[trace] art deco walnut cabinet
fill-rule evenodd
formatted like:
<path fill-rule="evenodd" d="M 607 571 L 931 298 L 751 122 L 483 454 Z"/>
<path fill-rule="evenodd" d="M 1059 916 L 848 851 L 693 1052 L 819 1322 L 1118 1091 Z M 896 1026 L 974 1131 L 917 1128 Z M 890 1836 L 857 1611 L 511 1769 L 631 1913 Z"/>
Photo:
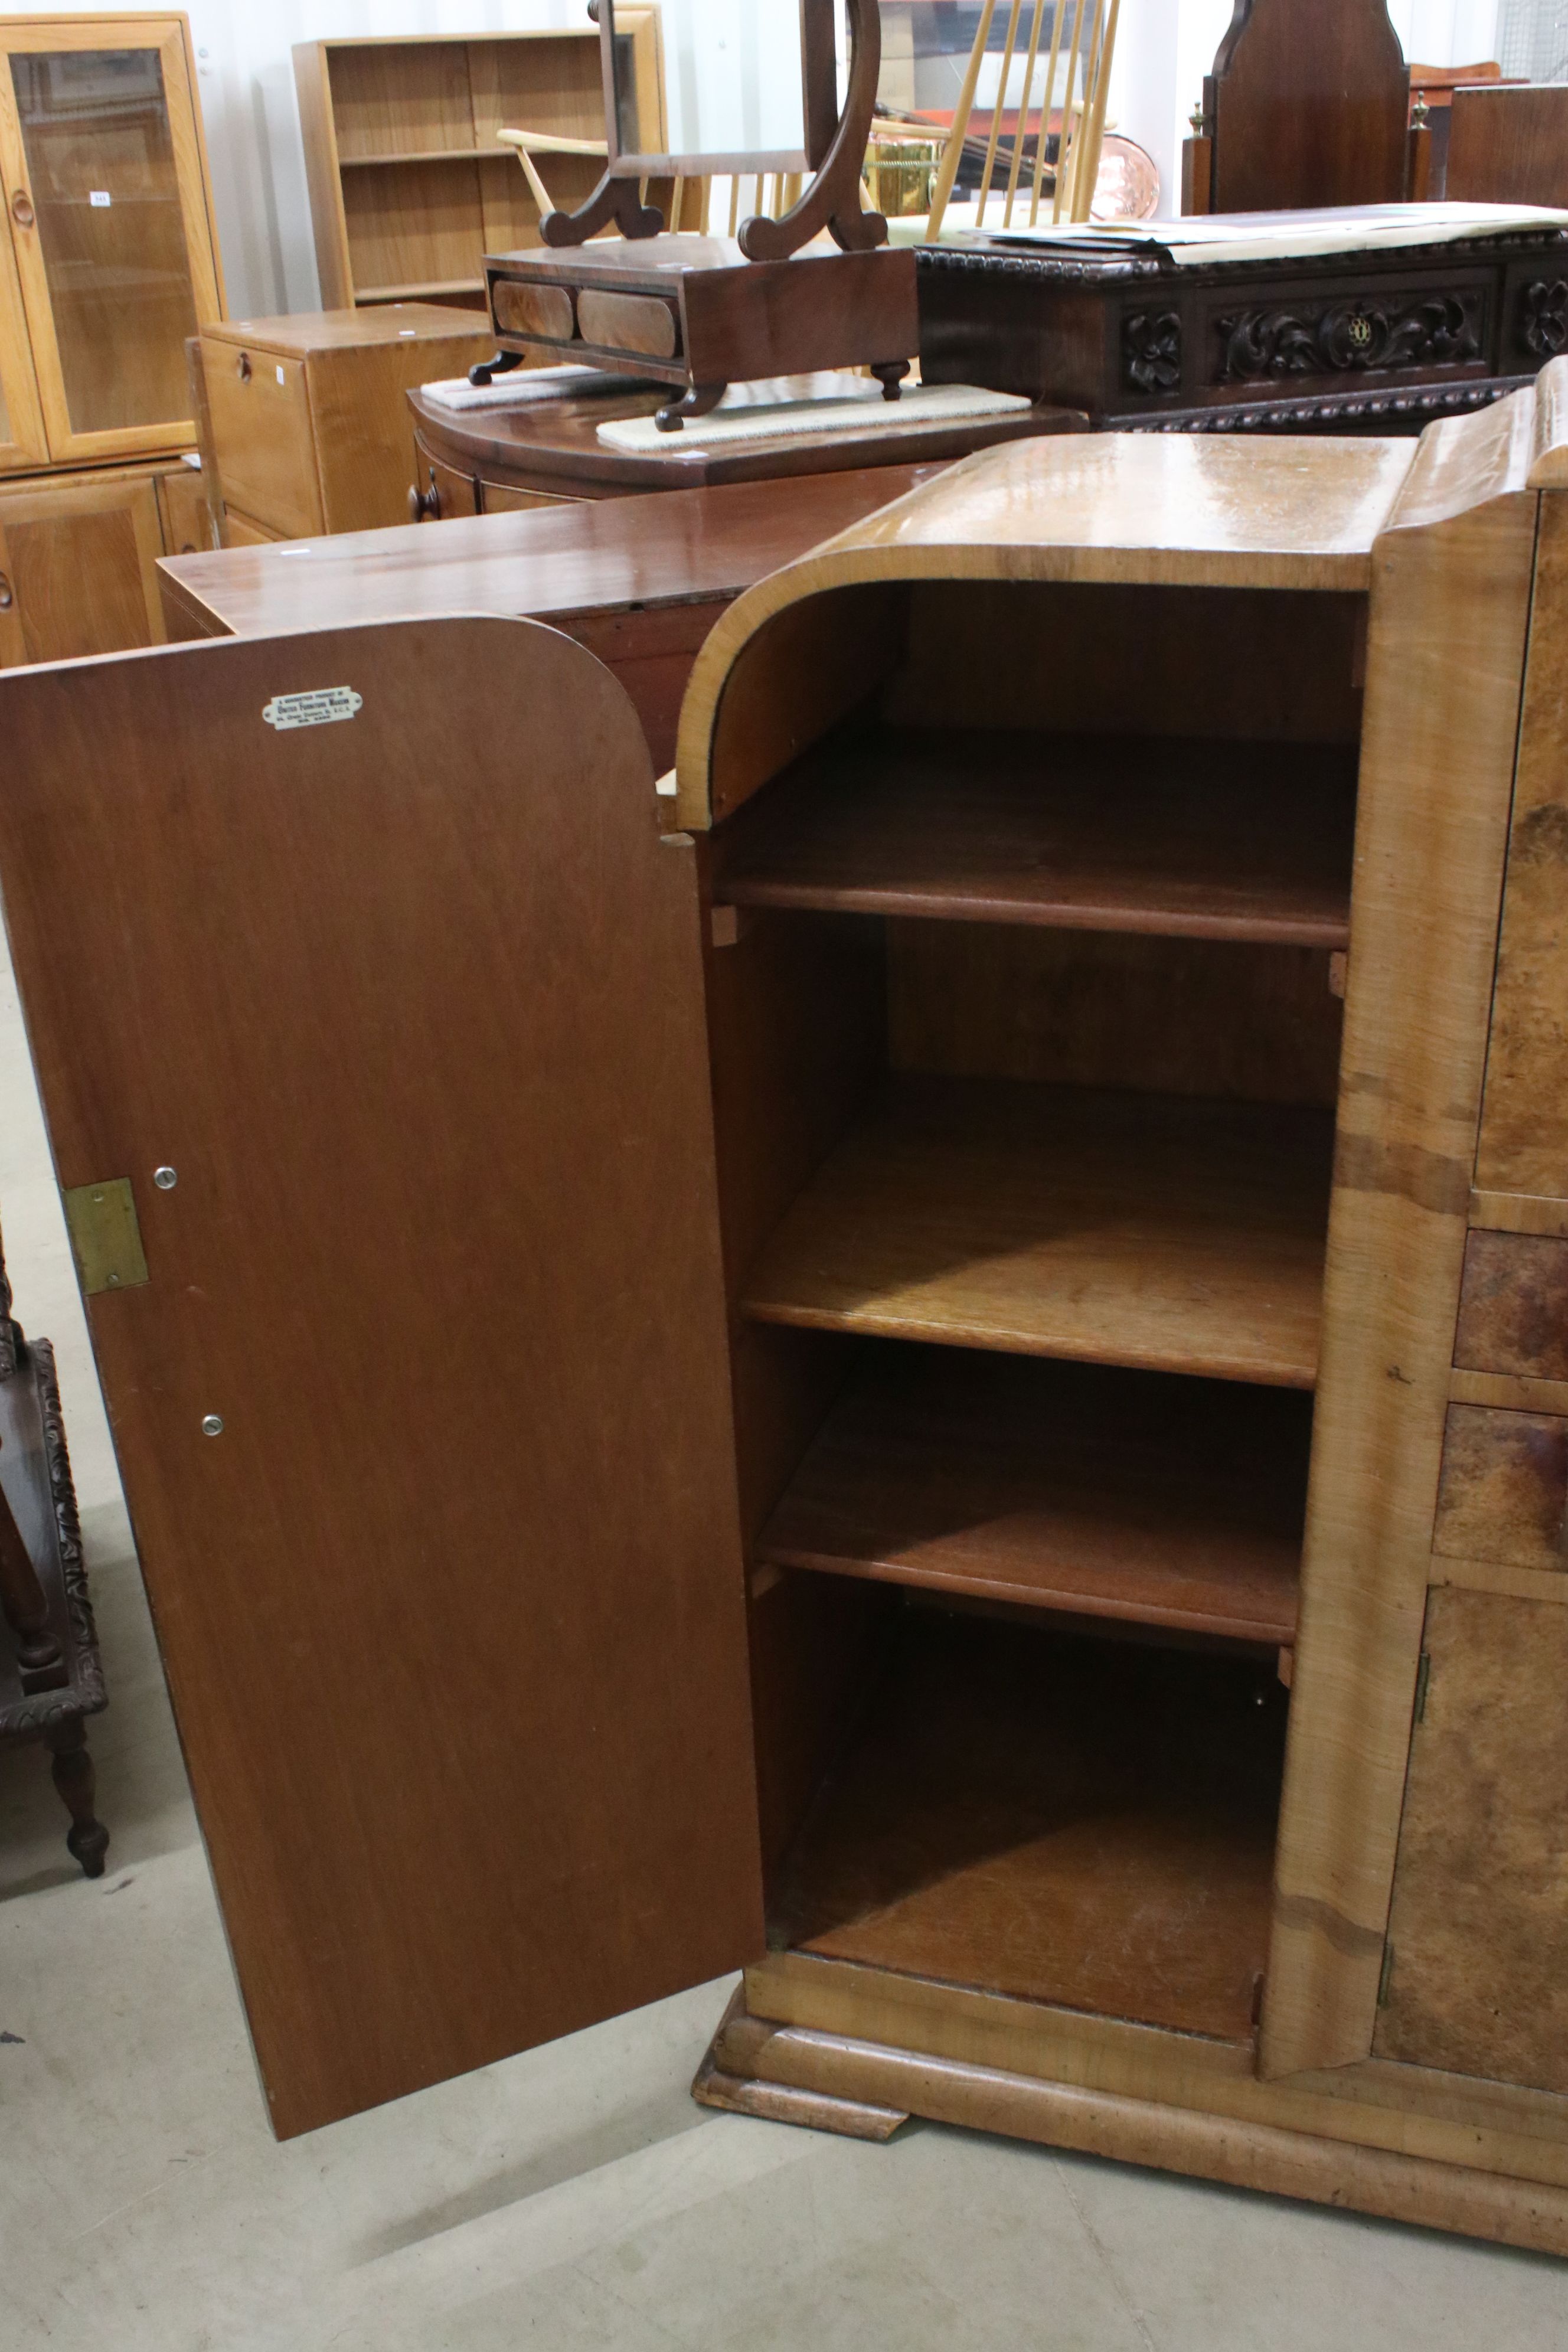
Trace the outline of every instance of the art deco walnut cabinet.
<path fill-rule="evenodd" d="M 1039 439 L 975 456 L 745 593 L 714 629 L 687 693 L 678 774 L 658 788 L 626 697 L 586 650 L 531 622 L 458 618 L 198 646 L 1 679 L 0 879 L 101 1370 L 208 1848 L 276 2127 L 289 2134 L 743 1966 L 696 2089 L 710 2103 L 879 2137 L 915 2113 L 1568 2253 L 1568 361 L 1510 400 L 1411 442 Z"/>

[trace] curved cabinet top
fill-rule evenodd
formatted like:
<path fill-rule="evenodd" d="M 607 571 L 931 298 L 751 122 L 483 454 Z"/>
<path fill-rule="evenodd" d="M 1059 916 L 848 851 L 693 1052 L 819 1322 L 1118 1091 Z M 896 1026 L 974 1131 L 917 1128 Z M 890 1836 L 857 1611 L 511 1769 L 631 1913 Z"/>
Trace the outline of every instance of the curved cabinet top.
<path fill-rule="evenodd" d="M 679 820 L 685 828 L 706 829 L 863 697 L 875 679 L 896 583 L 916 581 L 1072 581 L 1215 588 L 1363 591 L 1370 585 L 1372 544 L 1389 517 L 1416 456 L 1415 441 L 1371 438 L 1259 439 L 1111 434 L 1015 443 L 971 457 L 752 588 L 717 625 L 698 659 L 683 708 L 679 752 Z M 830 593 L 841 601 L 812 615 L 807 609 Z M 731 752 L 740 762 L 733 779 L 721 772 Z"/>

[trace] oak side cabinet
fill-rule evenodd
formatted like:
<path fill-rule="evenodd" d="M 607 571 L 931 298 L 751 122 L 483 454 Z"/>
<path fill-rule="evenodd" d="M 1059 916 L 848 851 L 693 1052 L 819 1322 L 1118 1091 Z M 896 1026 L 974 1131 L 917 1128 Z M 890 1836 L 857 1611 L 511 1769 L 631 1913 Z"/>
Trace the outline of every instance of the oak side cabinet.
<path fill-rule="evenodd" d="M 529 622 L 466 618 L 232 641 L 0 681 L 0 882 L 105 1388 L 190 1769 L 275 2126 L 293 2133 L 736 1968 L 745 1973 L 694 2086 L 710 2104 L 879 2138 L 914 2114 L 1568 2253 L 1568 1026 L 1567 1023 L 1568 361 L 1502 404 L 1407 440 L 1033 439 L 976 455 L 747 591 L 708 637 L 683 704 L 678 771 L 658 787 L 627 698 L 585 649 Z"/>
<path fill-rule="evenodd" d="M 420 468 L 406 395 L 410 388 L 465 376 L 470 364 L 493 355 L 494 342 L 484 320 L 444 305 L 413 302 L 211 324 L 193 342 L 189 357 L 200 410 L 203 466 L 216 489 L 225 545 L 389 528 L 422 518 Z"/>

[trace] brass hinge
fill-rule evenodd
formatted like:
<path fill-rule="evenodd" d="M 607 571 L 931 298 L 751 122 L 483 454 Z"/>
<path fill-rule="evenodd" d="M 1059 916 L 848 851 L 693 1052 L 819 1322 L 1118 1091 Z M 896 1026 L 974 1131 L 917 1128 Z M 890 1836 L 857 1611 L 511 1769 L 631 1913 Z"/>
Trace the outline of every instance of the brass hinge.
<path fill-rule="evenodd" d="M 63 1204 L 81 1289 L 89 1297 L 107 1290 L 145 1286 L 150 1280 L 131 1182 L 123 1178 L 68 1189 L 63 1193 Z"/>
<path fill-rule="evenodd" d="M 1377 1994 L 1377 2005 L 1380 2009 L 1387 2004 L 1394 1954 L 1394 1948 L 1391 1940 L 1385 1938 Z"/>
<path fill-rule="evenodd" d="M 1431 1655 L 1424 1650 L 1420 1655 L 1415 1687 L 1413 1721 L 1418 1725 L 1424 1720 L 1427 1700 L 1431 1669 Z"/>

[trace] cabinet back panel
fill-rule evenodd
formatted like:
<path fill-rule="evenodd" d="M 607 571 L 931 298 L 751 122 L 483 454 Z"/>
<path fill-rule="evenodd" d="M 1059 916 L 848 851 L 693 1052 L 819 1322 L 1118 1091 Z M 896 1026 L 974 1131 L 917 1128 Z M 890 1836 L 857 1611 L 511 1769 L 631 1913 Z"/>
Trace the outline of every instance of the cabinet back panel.
<path fill-rule="evenodd" d="M 471 147 L 476 143 L 468 47 L 462 43 L 374 44 L 330 52 L 329 69 L 338 150 L 342 158 Z"/>
<path fill-rule="evenodd" d="M 1358 594 L 1331 592 L 1273 592 L 1095 583 L 917 581 L 910 588 L 907 662 L 889 682 L 886 715 L 900 723 L 1348 743 L 1359 738 L 1362 697 L 1356 681 L 1367 601 Z"/>
<path fill-rule="evenodd" d="M 343 180 L 344 210 L 355 289 L 383 286 L 437 285 L 481 277 L 481 163 L 460 160 L 447 163 L 380 167 L 350 172 Z"/>
<path fill-rule="evenodd" d="M 509 42 L 473 41 L 468 50 L 474 124 L 479 145 L 493 144 L 500 128 L 522 129 L 561 136 L 600 139 L 605 134 L 600 45 L 598 32 L 585 28 L 582 33 Z M 553 195 L 561 163 L 569 159 L 546 156 L 539 159 L 542 174 Z M 511 168 L 521 180 L 521 168 L 514 163 Z"/>
<path fill-rule="evenodd" d="M 1329 956 L 1321 950 L 1211 940 L 1051 930 L 1000 924 L 892 921 L 887 925 L 890 1062 L 894 1068 L 1263 1102 L 1332 1107 L 1337 1090 L 1342 1005 L 1329 989 Z"/>

